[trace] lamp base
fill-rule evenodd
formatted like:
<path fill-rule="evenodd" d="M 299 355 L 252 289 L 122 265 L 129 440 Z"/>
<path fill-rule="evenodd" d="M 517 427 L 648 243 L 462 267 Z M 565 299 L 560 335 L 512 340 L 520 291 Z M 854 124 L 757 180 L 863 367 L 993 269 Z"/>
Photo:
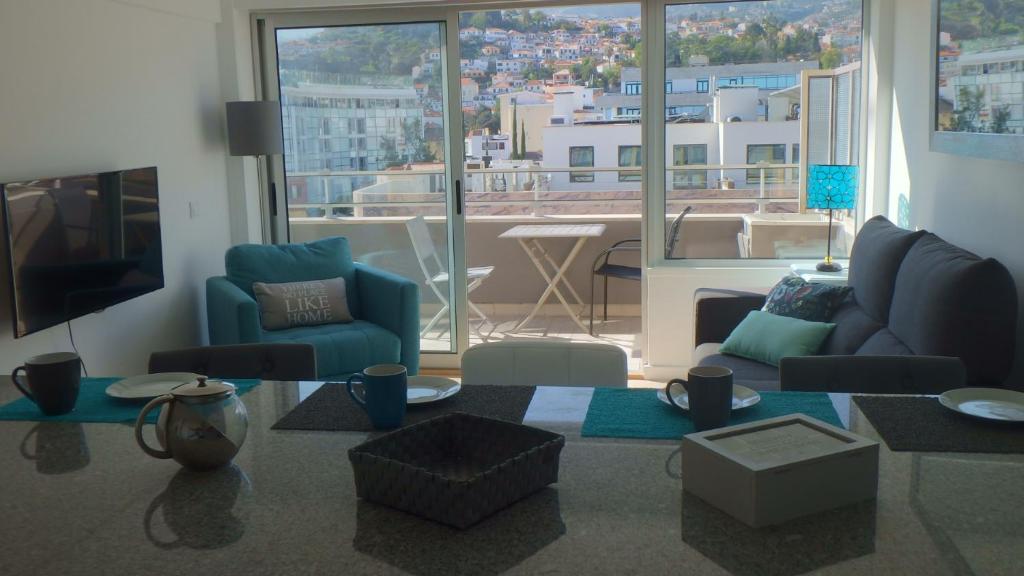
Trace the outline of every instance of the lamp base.
<path fill-rule="evenodd" d="M 843 266 L 836 262 L 827 260 L 822 262 L 821 262 L 816 265 L 816 270 L 822 272 L 839 272 L 843 270 Z"/>

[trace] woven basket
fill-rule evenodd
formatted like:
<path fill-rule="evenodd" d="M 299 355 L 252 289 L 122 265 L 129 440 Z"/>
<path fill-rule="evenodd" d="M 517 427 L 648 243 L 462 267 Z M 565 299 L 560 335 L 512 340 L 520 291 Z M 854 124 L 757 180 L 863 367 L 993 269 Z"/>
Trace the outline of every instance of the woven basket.
<path fill-rule="evenodd" d="M 462 413 L 450 413 L 376 438 L 349 450 L 358 497 L 462 529 L 466 528 L 558 480 L 559 455 L 564 444 L 564 436 L 528 426 Z"/>

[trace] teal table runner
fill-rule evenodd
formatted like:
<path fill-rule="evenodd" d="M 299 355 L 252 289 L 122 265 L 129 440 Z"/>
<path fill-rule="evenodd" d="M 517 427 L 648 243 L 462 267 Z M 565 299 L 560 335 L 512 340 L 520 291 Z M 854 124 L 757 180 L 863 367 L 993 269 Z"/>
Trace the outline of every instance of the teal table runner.
<path fill-rule="evenodd" d="M 647 439 L 680 439 L 685 435 L 696 431 L 688 415 L 684 412 L 659 401 L 656 390 L 646 389 L 629 389 L 595 388 L 582 429 L 582 437 L 640 438 Z M 762 400 L 754 406 L 734 411 L 728 425 L 741 424 L 796 413 L 801 413 L 842 428 L 842 424 L 827 393 L 789 392 L 760 392 Z"/>
<path fill-rule="evenodd" d="M 144 401 L 129 401 L 108 397 L 104 390 L 111 384 L 123 378 L 113 377 L 111 378 L 83 378 L 75 409 L 67 414 L 56 416 L 47 416 L 42 414 L 34 403 L 27 398 L 23 397 L 0 407 L 0 421 L 24 420 L 31 421 L 101 423 L 134 422 L 145 403 Z M 260 384 L 261 380 L 227 379 L 236 386 L 238 395 L 244 394 Z M 159 410 L 154 410 L 147 417 L 147 422 L 155 423 Z"/>

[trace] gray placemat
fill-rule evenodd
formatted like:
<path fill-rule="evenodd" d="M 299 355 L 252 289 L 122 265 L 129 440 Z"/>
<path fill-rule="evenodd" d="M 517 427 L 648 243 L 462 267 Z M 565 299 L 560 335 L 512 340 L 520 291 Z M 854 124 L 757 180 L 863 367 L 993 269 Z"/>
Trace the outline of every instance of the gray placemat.
<path fill-rule="evenodd" d="M 854 400 L 862 412 L 868 419 L 891 450 L 896 451 L 993 453 L 1024 453 L 1024 426 L 1019 424 L 987 421 L 957 413 L 942 406 L 936 398 L 914 397 L 855 396 Z"/>
<path fill-rule="evenodd" d="M 404 425 L 409 425 L 441 415 L 458 411 L 518 423 L 522 422 L 534 394 L 535 386 L 462 386 L 459 393 L 452 397 L 432 403 L 408 406 Z M 274 430 L 341 431 L 353 431 L 366 432 L 375 430 L 365 411 L 350 398 L 344 385 L 328 383 L 322 386 L 272 426 Z"/>

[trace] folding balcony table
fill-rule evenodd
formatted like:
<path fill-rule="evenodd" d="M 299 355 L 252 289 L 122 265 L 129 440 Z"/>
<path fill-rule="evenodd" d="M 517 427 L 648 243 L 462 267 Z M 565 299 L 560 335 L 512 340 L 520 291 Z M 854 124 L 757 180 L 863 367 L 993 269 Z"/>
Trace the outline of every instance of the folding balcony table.
<path fill-rule="evenodd" d="M 513 332 L 520 330 L 528 324 L 550 297 L 553 292 L 574 321 L 584 332 L 588 332 L 587 328 L 579 318 L 585 305 L 578 293 L 564 275 L 589 239 L 602 236 L 607 228 L 605 224 L 538 224 L 536 225 L 517 225 L 502 233 L 499 238 L 516 239 L 547 284 L 547 287 L 529 314 L 514 328 Z M 576 242 L 562 263 L 558 264 L 542 243 L 541 240 L 560 239 L 575 238 Z M 560 284 L 564 285 L 580 309 L 576 312 L 559 287 Z"/>

